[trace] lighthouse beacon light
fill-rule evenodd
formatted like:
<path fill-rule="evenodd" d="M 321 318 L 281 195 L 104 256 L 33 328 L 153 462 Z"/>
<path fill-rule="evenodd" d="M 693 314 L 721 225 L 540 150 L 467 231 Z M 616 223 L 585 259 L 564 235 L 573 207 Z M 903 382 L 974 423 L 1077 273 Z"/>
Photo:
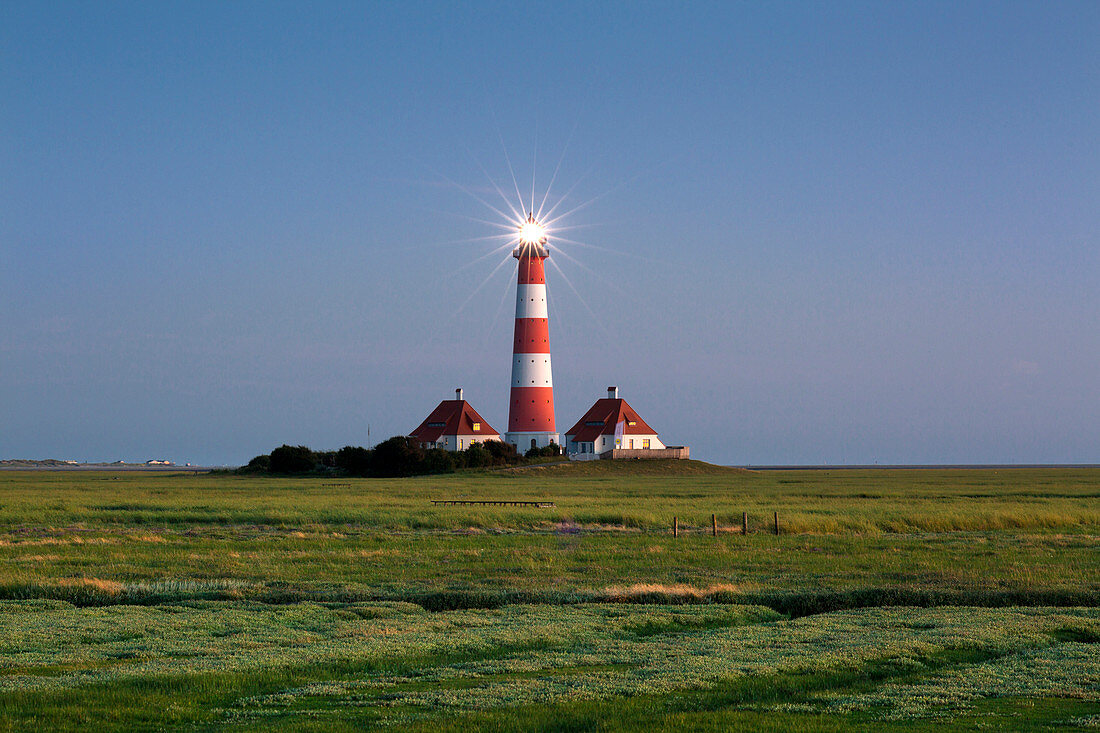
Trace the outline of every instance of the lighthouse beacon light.
<path fill-rule="evenodd" d="M 519 226 L 519 242 L 512 255 L 518 260 L 517 277 L 517 294 L 508 425 L 505 441 L 515 446 L 520 453 L 536 447 L 545 447 L 551 443 L 561 444 L 555 425 L 552 376 L 549 342 L 548 315 L 544 260 L 550 256 L 546 229 L 531 213 Z"/>
<path fill-rule="evenodd" d="M 533 213 L 519 226 L 519 236 L 521 244 L 528 245 L 540 244 L 544 245 L 547 241 L 546 229 L 542 224 L 535 219 Z"/>

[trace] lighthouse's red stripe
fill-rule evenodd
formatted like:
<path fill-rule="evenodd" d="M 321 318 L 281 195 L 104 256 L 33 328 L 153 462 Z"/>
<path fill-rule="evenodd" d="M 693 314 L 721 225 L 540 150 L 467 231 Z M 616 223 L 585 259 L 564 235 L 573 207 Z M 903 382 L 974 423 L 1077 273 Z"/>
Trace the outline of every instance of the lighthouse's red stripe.
<path fill-rule="evenodd" d="M 553 432 L 555 428 L 552 387 L 511 387 L 508 432 Z"/>
<path fill-rule="evenodd" d="M 518 279 L 518 284 L 545 284 L 545 273 L 543 257 L 523 255 L 519 258 Z"/>
<path fill-rule="evenodd" d="M 513 354 L 532 353 L 550 353 L 548 322 L 548 318 L 517 318 L 515 322 Z"/>

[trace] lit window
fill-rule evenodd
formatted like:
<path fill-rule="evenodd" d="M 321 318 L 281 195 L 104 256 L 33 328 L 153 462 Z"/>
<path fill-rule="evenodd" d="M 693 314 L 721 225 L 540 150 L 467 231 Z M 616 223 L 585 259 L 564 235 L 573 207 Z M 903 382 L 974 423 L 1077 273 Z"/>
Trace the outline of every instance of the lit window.
<path fill-rule="evenodd" d="M 480 431 L 481 426 L 480 422 L 474 422 L 472 428 L 475 431 Z"/>
<path fill-rule="evenodd" d="M 648 439 L 643 439 L 642 442 L 642 448 L 645 449 L 649 449 L 650 447 L 650 440 Z"/>

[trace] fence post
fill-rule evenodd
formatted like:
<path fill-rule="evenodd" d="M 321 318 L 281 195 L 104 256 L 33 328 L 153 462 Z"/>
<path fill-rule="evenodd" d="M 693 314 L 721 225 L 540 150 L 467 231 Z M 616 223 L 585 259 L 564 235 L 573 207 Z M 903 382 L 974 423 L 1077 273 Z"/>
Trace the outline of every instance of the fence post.
<path fill-rule="evenodd" d="M 747 536 L 748 532 L 748 519 L 747 512 L 743 512 L 742 521 L 742 534 Z"/>
<path fill-rule="evenodd" d="M 774 514 L 774 532 L 777 537 L 780 533 L 779 524 L 778 513 L 777 510 Z"/>
<path fill-rule="evenodd" d="M 673 522 L 673 534 L 674 538 L 678 536 L 678 518 L 674 515 Z"/>
<path fill-rule="evenodd" d="M 718 533 L 718 527 L 717 523 L 716 514 L 712 514 L 712 536 L 717 537 Z"/>

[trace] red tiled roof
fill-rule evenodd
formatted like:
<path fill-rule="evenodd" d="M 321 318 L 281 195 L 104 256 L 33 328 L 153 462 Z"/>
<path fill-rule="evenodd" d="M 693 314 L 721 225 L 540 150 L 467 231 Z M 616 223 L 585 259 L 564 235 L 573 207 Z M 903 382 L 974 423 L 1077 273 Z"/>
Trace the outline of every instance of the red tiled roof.
<path fill-rule="evenodd" d="M 574 442 L 592 442 L 602 435 L 614 435 L 618 422 L 624 422 L 624 435 L 641 434 L 656 435 L 656 431 L 652 429 L 623 398 L 603 398 L 597 400 L 584 416 L 566 433 L 568 439 Z"/>
<path fill-rule="evenodd" d="M 410 435 L 423 442 L 437 442 L 443 435 L 478 436 L 494 437 L 500 435 L 464 400 L 443 400 L 432 412 Z M 475 431 L 473 427 L 474 423 L 480 423 L 480 430 Z"/>

